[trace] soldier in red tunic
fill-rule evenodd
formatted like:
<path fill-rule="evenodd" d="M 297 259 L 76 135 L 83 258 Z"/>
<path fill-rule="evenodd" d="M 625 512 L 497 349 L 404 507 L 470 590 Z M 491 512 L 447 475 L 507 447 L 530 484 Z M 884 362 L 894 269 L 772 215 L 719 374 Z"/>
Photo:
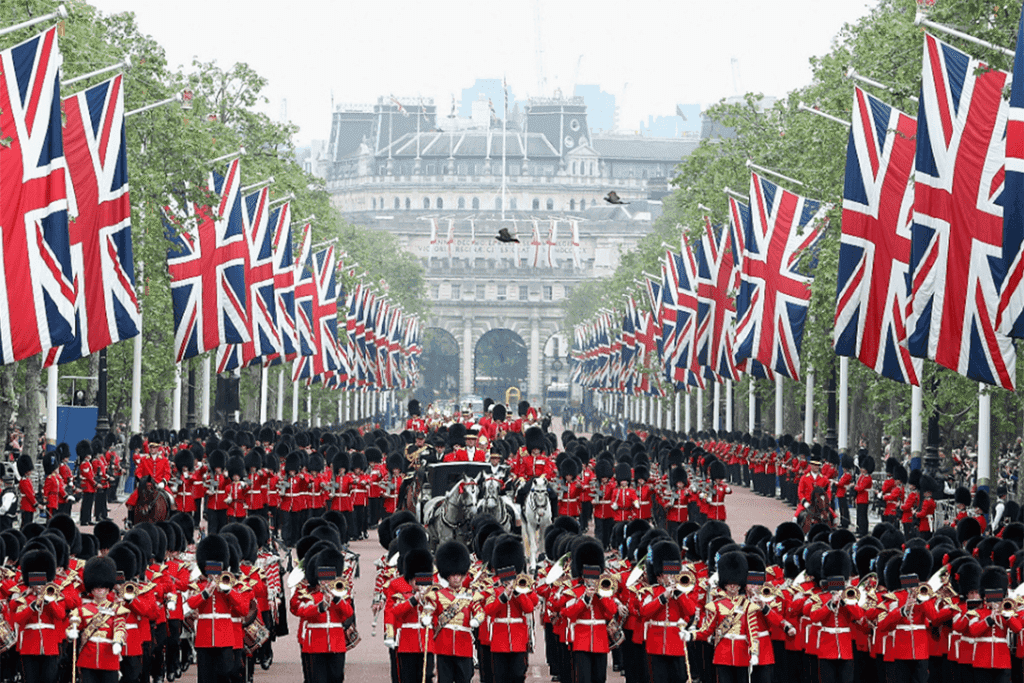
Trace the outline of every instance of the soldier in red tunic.
<path fill-rule="evenodd" d="M 577 479 L 579 475 L 579 467 L 576 461 L 570 457 L 566 457 L 559 466 L 559 474 L 561 481 L 558 496 L 558 515 L 578 518 L 581 511 L 581 489 Z"/>
<path fill-rule="evenodd" d="M 490 564 L 501 583 L 487 596 L 483 611 L 490 617 L 490 648 L 493 678 L 493 683 L 524 683 L 528 664 L 528 654 L 532 640 L 528 618 L 539 604 L 539 599 L 532 587 L 520 586 L 517 579 L 526 569 L 525 555 L 521 541 L 516 537 L 506 536 L 495 540 Z M 595 543 L 601 558 L 604 554 L 599 545 Z"/>
<path fill-rule="evenodd" d="M 592 540 L 582 541 L 573 551 L 571 566 L 573 579 L 571 593 L 560 611 L 569 623 L 569 642 L 572 653 L 573 680 L 601 683 L 606 680 L 607 658 L 610 649 L 608 624 L 616 615 L 618 608 L 612 594 L 598 593 L 598 581 L 605 569 L 604 553 L 600 544 Z"/>
<path fill-rule="evenodd" d="M 873 483 L 872 474 L 875 468 L 874 459 L 866 453 L 866 449 L 862 449 L 859 460 L 860 474 L 854 487 L 856 508 L 857 532 L 858 537 L 866 535 L 868 531 L 868 511 Z"/>
<path fill-rule="evenodd" d="M 32 523 L 36 511 L 44 507 L 36 498 L 31 476 L 34 467 L 32 459 L 29 455 L 20 455 L 17 461 L 17 470 L 20 478 L 18 485 L 20 497 L 19 507 L 21 514 L 21 529 Z"/>
<path fill-rule="evenodd" d="M 58 673 L 59 649 L 65 633 L 57 628 L 66 619 L 66 608 L 63 596 L 54 583 L 57 566 L 56 558 L 49 552 L 36 549 L 24 553 L 20 560 L 21 579 L 24 589 L 10 604 L 10 622 L 21 632 L 17 645 L 22 671 L 22 681 L 29 682 L 56 681 Z"/>
<path fill-rule="evenodd" d="M 682 568 L 682 558 L 680 548 L 672 541 L 661 541 L 651 547 L 646 569 L 649 586 L 641 589 L 638 596 L 640 615 L 643 619 L 646 652 L 648 656 L 652 681 L 681 681 L 688 678 L 686 665 L 687 647 L 681 633 L 695 613 L 695 607 L 685 592 L 678 585 L 678 578 Z"/>
<path fill-rule="evenodd" d="M 116 566 L 110 558 L 94 557 L 87 562 L 83 571 L 83 604 L 70 614 L 71 627 L 66 636 L 72 641 L 72 646 L 78 648 L 77 665 L 81 671 L 80 680 L 84 683 L 118 683 L 121 656 L 126 640 L 126 617 L 128 610 L 113 600 L 117 574 Z"/>
<path fill-rule="evenodd" d="M 92 465 L 92 450 L 90 442 L 86 440 L 80 440 L 76 446 L 76 454 L 78 458 L 78 468 L 82 493 L 82 501 L 79 522 L 81 526 L 92 526 L 92 511 L 97 490 L 95 477 Z"/>
<path fill-rule="evenodd" d="M 348 587 L 337 587 L 338 578 L 345 574 L 345 556 L 337 550 L 329 548 L 305 559 L 304 582 L 297 587 L 291 599 L 291 611 L 303 621 L 300 639 L 300 645 L 307 662 L 306 680 L 310 683 L 338 683 L 344 680 L 346 653 L 346 624 L 354 615 Z"/>
<path fill-rule="evenodd" d="M 424 548 L 413 548 L 402 554 L 403 573 L 401 577 L 393 579 L 389 587 L 385 607 L 385 644 L 395 649 L 397 678 L 400 683 L 420 683 L 433 681 L 433 655 L 430 649 L 429 629 L 423 625 L 427 599 L 427 593 L 433 586 L 433 561 L 430 552 Z"/>
<path fill-rule="evenodd" d="M 473 628 L 479 625 L 482 615 L 482 605 L 475 601 L 473 592 L 467 583 L 471 560 L 468 548 L 459 541 L 448 541 L 438 547 L 435 553 L 435 562 L 440 586 L 426 595 L 425 615 L 424 624 L 431 629 L 432 648 L 436 658 L 438 683 L 470 683 L 473 675 L 473 653 L 474 649 Z"/>

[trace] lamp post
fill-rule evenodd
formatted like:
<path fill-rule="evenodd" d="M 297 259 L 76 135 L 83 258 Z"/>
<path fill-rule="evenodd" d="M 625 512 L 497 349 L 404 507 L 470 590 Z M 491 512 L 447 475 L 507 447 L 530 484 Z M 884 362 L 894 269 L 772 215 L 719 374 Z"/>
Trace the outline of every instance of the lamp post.
<path fill-rule="evenodd" d="M 103 441 L 110 429 L 109 418 L 107 411 L 107 349 L 103 348 L 99 352 L 98 388 L 97 395 L 97 403 L 98 411 L 96 429 L 96 436 Z"/>

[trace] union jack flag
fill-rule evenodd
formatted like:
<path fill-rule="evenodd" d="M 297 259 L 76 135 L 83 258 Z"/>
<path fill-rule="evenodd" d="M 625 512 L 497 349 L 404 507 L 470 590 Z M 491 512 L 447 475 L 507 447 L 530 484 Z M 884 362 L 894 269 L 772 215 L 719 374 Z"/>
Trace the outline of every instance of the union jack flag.
<path fill-rule="evenodd" d="M 294 292 L 297 350 L 298 356 L 310 357 L 316 354 L 316 345 L 314 331 L 313 307 L 314 285 L 312 262 L 311 237 L 311 226 L 307 223 L 304 227 L 299 252 L 294 265 L 294 273 L 295 287 Z"/>
<path fill-rule="evenodd" d="M 311 305 L 314 339 L 316 352 L 312 359 L 311 373 L 315 377 L 329 377 L 339 369 L 339 358 L 340 348 L 337 336 L 337 295 L 335 274 L 334 247 L 330 246 L 312 255 L 312 261 L 314 290 Z"/>
<path fill-rule="evenodd" d="M 666 377 L 677 389 L 683 389 L 688 386 L 704 387 L 704 380 L 696 362 L 696 334 L 698 323 L 698 305 L 696 287 L 697 268 L 695 258 L 688 242 L 684 238 L 681 253 L 667 252 L 666 258 L 670 273 L 670 279 L 674 284 L 672 295 L 672 304 L 675 310 L 675 328 L 673 334 L 671 347 L 667 348 L 665 361 Z"/>
<path fill-rule="evenodd" d="M 879 374 L 902 383 L 919 384 L 921 361 L 912 357 L 905 346 L 911 228 L 914 192 L 911 176 L 913 172 L 917 125 L 914 119 L 857 88 L 854 94 L 852 127 L 849 136 L 845 176 L 843 212 L 837 283 L 834 346 L 837 355 L 855 357 Z"/>
<path fill-rule="evenodd" d="M 72 343 L 49 350 L 47 364 L 66 363 L 89 355 L 116 342 L 136 336 L 141 322 L 136 294 L 124 125 L 123 75 L 119 76 L 65 99 L 64 146 L 69 178 L 68 193 L 70 214 L 76 218 L 69 225 L 72 265 L 78 279 L 76 285 L 77 332 Z"/>
<path fill-rule="evenodd" d="M 228 164 L 225 175 L 212 172 L 209 188 L 220 198 L 215 214 L 210 207 L 186 202 L 184 216 L 180 216 L 173 201 L 163 212 L 168 238 L 171 243 L 167 258 L 175 323 L 175 357 L 177 362 L 202 354 L 224 344 L 249 341 L 246 307 L 245 267 L 247 248 L 239 189 L 240 181 L 239 163 L 237 159 Z M 176 229 L 183 224 L 185 230 Z"/>
<path fill-rule="evenodd" d="M 269 218 L 269 188 L 265 187 L 243 198 L 243 215 L 247 247 L 245 267 L 247 291 L 246 302 L 246 317 L 249 323 L 250 341 L 243 344 L 221 346 L 218 352 L 218 374 L 251 365 L 265 356 L 280 354 L 283 350 L 276 313 L 273 231 Z"/>
<path fill-rule="evenodd" d="M 1004 135 L 1008 108 L 1001 96 L 1008 74 L 989 67 L 926 33 L 924 44 L 922 87 L 918 116 L 914 211 L 910 260 L 911 288 L 908 348 L 913 356 L 926 357 L 971 379 L 1011 389 L 1015 386 L 1016 353 L 1011 339 L 995 331 L 1000 286 L 1004 275 L 1002 260 L 1002 208 L 1005 161 Z"/>
<path fill-rule="evenodd" d="M 0 247 L 0 340 L 4 363 L 11 363 L 75 340 L 76 286 L 69 245 L 66 169 L 62 140 L 59 71 L 62 60 L 55 27 L 0 54 L 0 135 L 10 138 L 9 146 L 0 148 L 0 229 L 3 238 Z"/>
<path fill-rule="evenodd" d="M 821 238 L 818 226 L 825 209 L 820 202 L 800 197 L 753 173 L 750 186 L 751 211 L 748 229 L 743 236 L 744 249 L 741 267 L 740 295 L 737 301 L 736 353 L 738 358 L 751 358 L 792 379 L 799 381 L 800 361 L 799 356 L 810 297 L 809 284 L 814 278 L 800 272 L 800 257 Z"/>
<path fill-rule="evenodd" d="M 294 261 L 292 245 L 291 212 L 290 203 L 286 203 L 272 210 L 269 219 L 270 226 L 273 233 L 273 262 L 275 309 L 285 360 L 292 361 L 297 353 L 298 343 L 296 326 L 295 293 L 296 268 Z M 280 354 L 275 354 L 271 359 L 280 358 Z"/>
<path fill-rule="evenodd" d="M 698 342 L 698 362 L 721 379 L 740 380 L 739 371 L 735 363 L 732 345 L 736 311 L 735 302 L 731 294 L 734 289 L 737 275 L 729 245 L 729 231 L 723 228 L 716 229 L 707 218 L 705 219 L 705 233 L 700 240 L 697 252 L 698 274 L 698 297 L 707 307 L 705 322 L 701 328 L 703 334 Z"/>
<path fill-rule="evenodd" d="M 631 394 L 633 390 L 634 368 L 634 362 L 637 352 L 636 336 L 637 314 L 634 299 L 628 296 L 621 329 L 620 365 L 622 369 L 617 389 Z"/>
<path fill-rule="evenodd" d="M 1006 130 L 1005 189 L 1003 208 L 1003 262 L 1006 273 L 1002 288 L 996 326 L 998 331 L 1016 338 L 1024 338 L 1024 82 L 1018 79 L 1013 82 L 1011 89 Z M 1014 74 L 1024 74 L 1024 42 L 1019 39 L 1024 33 L 1024 9 L 1019 24 L 1017 47 L 1014 62 Z"/>
<path fill-rule="evenodd" d="M 733 260 L 733 277 L 731 281 L 731 290 L 735 292 L 734 303 L 737 311 L 743 305 L 749 305 L 749 292 L 744 292 L 740 286 L 740 275 L 745 241 L 744 237 L 750 228 L 751 215 L 749 206 L 730 196 L 729 201 L 729 238 L 730 250 Z M 732 356 L 732 361 L 738 372 L 745 372 L 756 378 L 768 379 L 774 382 L 774 373 L 760 362 L 750 358 L 737 358 L 735 350 L 736 343 L 735 314 L 729 334 L 729 340 Z"/>

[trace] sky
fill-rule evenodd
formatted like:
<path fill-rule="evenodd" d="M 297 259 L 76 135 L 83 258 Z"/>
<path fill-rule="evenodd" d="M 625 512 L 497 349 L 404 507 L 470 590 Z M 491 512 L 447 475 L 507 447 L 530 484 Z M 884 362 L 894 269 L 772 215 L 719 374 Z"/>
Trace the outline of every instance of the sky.
<path fill-rule="evenodd" d="M 332 94 L 334 103 L 373 104 L 379 96 L 395 95 L 399 100 L 432 97 L 442 113 L 478 78 L 505 78 L 516 97 L 572 93 L 574 84 L 596 84 L 616 96 L 622 129 L 635 129 L 650 115 L 672 115 L 677 103 L 711 104 L 734 94 L 751 91 L 779 97 L 811 81 L 810 57 L 827 53 L 843 23 L 857 21 L 874 7 L 875 0 L 660 0 L 653 2 L 538 0 L 444 0 L 440 2 L 401 0 L 294 0 L 267 4 L 228 0 L 90 0 L 104 13 L 135 11 L 140 29 L 165 47 L 170 65 L 189 65 L 194 57 L 226 66 L 245 61 L 269 81 L 264 111 L 279 119 L 286 98 L 288 118 L 300 127 L 296 144 L 329 137 Z M 738 60 L 738 78 L 734 88 L 733 59 Z"/>

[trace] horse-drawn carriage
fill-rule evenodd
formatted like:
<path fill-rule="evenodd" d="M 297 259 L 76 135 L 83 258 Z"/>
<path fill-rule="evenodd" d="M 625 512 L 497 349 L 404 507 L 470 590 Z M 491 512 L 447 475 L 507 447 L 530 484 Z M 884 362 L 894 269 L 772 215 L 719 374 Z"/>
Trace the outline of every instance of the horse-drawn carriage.
<path fill-rule="evenodd" d="M 487 478 L 490 467 L 487 463 L 471 462 L 429 463 L 405 481 L 399 495 L 400 504 L 414 513 L 419 521 L 426 526 L 432 548 L 448 540 L 457 539 L 472 546 L 471 522 L 474 516 L 482 512 L 493 514 L 506 529 L 511 531 L 515 523 L 515 511 L 511 500 L 502 494 L 500 486 Z"/>

